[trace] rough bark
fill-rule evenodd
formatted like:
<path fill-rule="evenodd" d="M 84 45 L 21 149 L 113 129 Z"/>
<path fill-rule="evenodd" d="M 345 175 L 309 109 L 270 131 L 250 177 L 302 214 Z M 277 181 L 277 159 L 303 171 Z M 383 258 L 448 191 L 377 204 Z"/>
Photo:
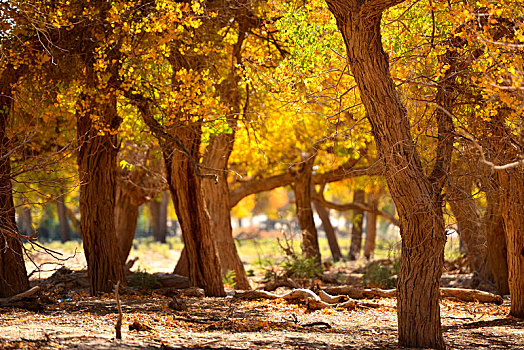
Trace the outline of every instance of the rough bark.
<path fill-rule="evenodd" d="M 0 75 L 0 297 L 9 297 L 21 293 L 29 288 L 29 283 L 23 257 L 22 244 L 17 234 L 19 234 L 15 219 L 15 211 L 12 193 L 11 172 L 11 166 L 9 156 L 10 147 L 9 143 L 10 141 L 6 134 L 6 128 L 13 103 L 13 94 L 12 87 L 18 79 L 18 74 L 12 66 L 8 66 Z"/>
<path fill-rule="evenodd" d="M 485 281 L 491 281 L 493 278 L 487 260 L 487 241 L 486 232 L 482 230 L 481 219 L 481 215 L 472 196 L 473 176 L 460 166 L 456 165 L 452 174 L 449 178 L 447 193 L 448 202 L 456 219 L 458 232 L 463 243 L 469 262 L 470 269 L 474 274 L 474 280 Z"/>
<path fill-rule="evenodd" d="M 169 142 L 164 142 L 163 151 L 170 191 L 181 228 L 184 241 L 184 248 L 185 254 L 182 254 L 174 272 L 179 274 L 187 266 L 187 276 L 191 280 L 191 285 L 203 288 L 208 296 L 225 296 L 221 275 L 220 263 L 215 242 L 211 229 L 211 220 L 202 193 L 201 179 L 195 172 L 195 168 L 186 155 L 176 151 L 175 147 Z M 200 140 L 201 134 L 200 127 L 194 125 L 188 126 L 180 125 L 173 131 L 183 143 L 193 159 L 198 162 L 200 154 Z"/>
<path fill-rule="evenodd" d="M 233 133 L 224 133 L 212 137 L 204 155 L 203 164 L 209 168 L 222 170 L 217 172 L 218 182 L 205 181 L 202 185 L 205 196 L 206 202 L 210 215 L 212 228 L 216 241 L 221 263 L 222 275 L 224 275 L 230 271 L 234 271 L 235 275 L 235 288 L 240 289 L 249 289 L 251 288 L 242 262 L 240 258 L 233 238 L 230 211 L 230 203 L 229 188 L 227 178 L 227 163 L 232 150 L 235 137 Z"/>
<path fill-rule="evenodd" d="M 519 318 L 524 318 L 524 215 L 523 211 L 524 205 L 524 166 L 520 166 L 506 171 L 499 171 L 497 175 L 502 189 L 501 194 L 501 203 L 504 226 L 506 235 L 507 253 L 507 258 L 509 274 L 509 288 L 511 299 L 510 315 Z"/>
<path fill-rule="evenodd" d="M 59 221 L 60 235 L 61 241 L 62 243 L 66 242 L 70 240 L 71 232 L 69 222 L 67 216 L 67 211 L 64 200 L 64 195 L 59 195 L 56 200 L 57 212 Z"/>
<path fill-rule="evenodd" d="M 302 236 L 302 240 L 301 244 L 303 256 L 308 259 L 312 259 L 319 264 L 321 263 L 321 256 L 318 241 L 318 234 L 315 225 L 313 215 L 311 195 L 312 181 L 311 183 L 312 169 L 315 159 L 315 155 L 308 155 L 301 163 L 297 165 L 294 174 L 294 180 L 293 189 L 295 196 L 296 211 Z"/>
<path fill-rule="evenodd" d="M 359 256 L 361 251 L 362 245 L 362 238 L 364 218 L 364 210 L 353 210 L 352 224 L 351 241 L 349 251 L 348 260 L 356 260 Z M 355 190 L 354 193 L 354 202 L 365 203 L 365 191 L 361 190 Z"/>
<path fill-rule="evenodd" d="M 116 282 L 125 283 L 124 269 L 120 252 L 118 248 L 115 224 L 115 200 L 117 157 L 118 149 L 116 136 L 109 133 L 99 134 L 100 127 L 94 124 L 93 115 L 101 116 L 109 129 L 115 130 L 121 121 L 117 114 L 117 107 L 116 96 L 104 90 L 109 99 L 102 104 L 96 102 L 96 96 L 84 96 L 81 105 L 90 107 L 89 112 L 85 109 L 81 110 L 77 117 L 77 130 L 80 147 L 78 157 L 78 161 L 80 184 L 80 199 L 81 229 L 88 269 L 91 296 L 103 292 L 111 292 Z"/>
<path fill-rule="evenodd" d="M 385 175 L 391 195 L 398 210 L 402 240 L 401 264 L 398 283 L 398 317 L 399 345 L 410 347 L 426 347 L 445 349 L 445 344 L 442 335 L 439 308 L 439 290 L 444 258 L 444 247 L 446 239 L 444 220 L 442 212 L 441 189 L 444 181 L 441 174 L 445 174 L 449 159 L 449 138 L 443 139 L 446 149 L 439 147 L 437 156 L 443 155 L 442 162 L 435 162 L 442 168 L 430 180 L 425 174 L 411 136 L 407 112 L 396 90 L 390 75 L 388 58 L 382 47 L 380 27 L 382 12 L 389 7 L 403 1 L 371 0 L 366 1 L 350 0 L 327 0 L 328 7 L 334 15 L 345 42 L 349 64 L 359 89 L 361 98 L 367 113 L 380 156 L 384 160 L 386 168 Z"/>
<path fill-rule="evenodd" d="M 364 247 L 364 255 L 367 260 L 369 260 L 373 258 L 375 246 L 377 227 L 377 214 L 372 211 L 370 212 L 366 212 L 366 233 Z M 379 198 L 377 194 L 371 193 L 368 197 L 368 201 L 373 209 L 378 209 L 378 202 Z"/>
<path fill-rule="evenodd" d="M 313 204 L 322 222 L 323 227 L 327 237 L 328 243 L 332 257 L 335 262 L 342 260 L 342 254 L 338 242 L 335 231 L 331 223 L 329 212 L 329 210 L 324 207 L 319 201 L 315 200 L 314 199 Z"/>

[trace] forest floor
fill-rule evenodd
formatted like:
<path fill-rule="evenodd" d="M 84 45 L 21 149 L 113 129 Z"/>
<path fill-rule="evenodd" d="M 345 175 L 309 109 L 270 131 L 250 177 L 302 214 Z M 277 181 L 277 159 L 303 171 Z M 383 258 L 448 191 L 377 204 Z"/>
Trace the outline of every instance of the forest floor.
<path fill-rule="evenodd" d="M 123 315 L 122 340 L 115 340 L 115 325 L 118 315 L 114 293 L 90 298 L 84 282 L 67 285 L 46 284 L 45 280 L 36 278 L 34 274 L 32 284 L 44 287 L 40 293 L 41 307 L 32 311 L 16 308 L 0 308 L 0 349 L 177 349 L 398 349 L 396 302 L 395 298 L 381 298 L 367 301 L 380 304 L 380 307 L 358 307 L 352 310 L 331 307 L 311 312 L 305 303 L 300 301 L 272 300 L 243 300 L 230 297 L 222 298 L 212 298 L 204 297 L 194 290 L 161 293 L 155 290 L 128 288 L 120 295 Z M 469 303 L 451 299 L 442 299 L 440 303 L 444 337 L 449 349 L 524 349 L 524 321 L 509 316 L 509 300 L 506 296 L 502 305 L 475 302 Z M 361 284 L 360 266 L 344 265 L 349 277 L 353 276 L 353 283 Z M 446 274 L 445 284 L 461 283 L 461 274 Z M 254 287 L 260 287 L 263 277 L 258 274 L 251 278 Z M 170 304 L 174 299 L 186 306 L 180 308 Z M 281 294 L 288 290 L 280 287 L 275 293 Z M 41 262 L 42 257 L 33 257 Z M 352 279 L 347 277 L 345 284 Z"/>

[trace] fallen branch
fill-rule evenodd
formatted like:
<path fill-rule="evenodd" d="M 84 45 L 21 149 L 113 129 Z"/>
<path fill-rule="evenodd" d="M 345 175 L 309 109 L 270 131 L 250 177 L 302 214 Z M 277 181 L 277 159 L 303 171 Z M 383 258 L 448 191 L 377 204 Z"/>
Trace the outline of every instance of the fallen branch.
<path fill-rule="evenodd" d="M 440 288 L 441 298 L 455 298 L 459 300 L 469 302 L 494 303 L 499 305 L 502 304 L 503 300 L 501 296 L 491 293 L 472 289 L 456 288 Z M 322 289 L 327 293 L 331 295 L 346 295 L 354 299 L 386 298 L 392 298 L 396 297 L 396 289 L 390 289 L 386 290 L 377 288 L 365 289 L 347 285 L 343 286 L 329 287 Z"/>
<path fill-rule="evenodd" d="M 383 306 L 379 304 L 365 303 L 367 305 L 363 305 L 354 300 L 347 300 L 348 298 L 344 296 L 333 296 L 321 290 L 318 295 L 308 289 L 295 289 L 282 295 L 260 290 L 256 290 L 243 292 L 237 292 L 233 298 L 240 299 L 254 300 L 259 299 L 268 299 L 301 300 L 305 301 L 309 310 L 318 310 L 330 307 L 353 309 L 358 306 L 371 307 L 370 305 L 372 304 L 376 307 Z"/>
<path fill-rule="evenodd" d="M 500 305 L 503 303 L 503 299 L 501 296 L 488 292 L 470 289 L 458 288 L 440 288 L 441 298 L 455 298 L 464 301 L 470 302 L 493 303 Z"/>
<path fill-rule="evenodd" d="M 299 288 L 298 284 L 294 281 L 289 278 L 282 278 L 284 279 L 280 279 L 273 281 L 271 281 L 264 285 L 263 289 L 270 292 L 275 290 L 280 287 Z"/>
<path fill-rule="evenodd" d="M 40 286 L 35 286 L 25 291 L 14 296 L 6 298 L 0 298 L 0 305 L 7 305 L 28 297 L 33 295 L 38 292 L 41 288 Z"/>

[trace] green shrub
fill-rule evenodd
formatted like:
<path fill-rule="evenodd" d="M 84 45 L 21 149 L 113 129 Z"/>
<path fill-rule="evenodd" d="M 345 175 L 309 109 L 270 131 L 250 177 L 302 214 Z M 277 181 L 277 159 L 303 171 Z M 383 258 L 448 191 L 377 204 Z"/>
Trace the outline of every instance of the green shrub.
<path fill-rule="evenodd" d="M 234 288 L 236 284 L 235 280 L 236 276 L 236 274 L 234 270 L 228 270 L 224 276 L 222 278 L 224 285 L 231 287 L 229 288 Z"/>
<path fill-rule="evenodd" d="M 152 289 L 156 287 L 160 287 L 161 283 L 158 280 L 154 275 L 149 273 L 145 270 L 139 267 L 138 267 L 137 271 L 133 273 L 129 276 L 129 282 L 130 286 L 137 287 L 143 289 Z"/>
<path fill-rule="evenodd" d="M 314 258 L 304 258 L 302 255 L 294 254 L 291 256 L 286 256 L 285 260 L 282 263 L 282 267 L 289 278 L 306 279 L 311 279 L 322 275 L 323 270 L 321 265 L 316 262 Z"/>
<path fill-rule="evenodd" d="M 371 287 L 388 288 L 388 289 L 396 287 L 396 276 L 398 273 L 400 264 L 398 260 L 395 260 L 391 263 L 386 263 L 382 261 L 373 262 L 369 264 L 366 268 L 364 272 L 363 281 L 364 285 Z"/>

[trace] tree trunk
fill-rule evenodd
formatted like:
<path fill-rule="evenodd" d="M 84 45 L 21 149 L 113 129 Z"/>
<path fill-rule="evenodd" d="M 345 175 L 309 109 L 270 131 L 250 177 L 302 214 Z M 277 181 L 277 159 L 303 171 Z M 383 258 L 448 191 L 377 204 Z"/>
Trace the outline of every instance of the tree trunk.
<path fill-rule="evenodd" d="M 350 242 L 349 257 L 348 255 L 349 260 L 356 260 L 359 256 L 361 251 L 362 245 L 362 239 L 364 216 L 364 210 L 354 210 L 353 213 L 352 221 L 351 244 Z M 365 192 L 362 190 L 355 190 L 354 193 L 354 197 L 353 202 L 360 203 L 365 203 Z"/>
<path fill-rule="evenodd" d="M 364 247 L 364 255 L 367 260 L 369 260 L 373 258 L 375 246 L 377 227 L 377 214 L 374 212 L 366 212 L 366 233 Z M 369 204 L 371 205 L 373 209 L 378 209 L 378 202 L 379 198 L 377 194 L 371 193 L 368 197 Z"/>
<path fill-rule="evenodd" d="M 19 208 L 19 225 L 20 225 L 19 229 L 20 233 L 27 236 L 31 236 L 34 234 L 35 230 L 33 226 L 32 219 L 31 207 L 26 203 L 26 200 L 24 200 L 24 204 L 20 207 Z"/>
<path fill-rule="evenodd" d="M 302 241 L 301 245 L 303 254 L 306 259 L 313 259 L 316 263 L 321 264 L 321 256 L 318 241 L 318 236 L 313 216 L 311 195 L 312 181 L 311 183 L 312 169 L 315 159 L 315 155 L 306 155 L 307 158 L 297 165 L 297 168 L 294 173 L 294 184 L 293 188 L 295 196 L 296 210 L 301 232 L 302 232 Z"/>
<path fill-rule="evenodd" d="M 444 248 L 446 237 L 441 198 L 442 175 L 436 176 L 433 182 L 425 175 L 416 149 L 411 136 L 407 112 L 400 98 L 390 75 L 388 58 L 382 47 L 380 27 L 382 12 L 399 1 L 371 0 L 367 1 L 349 0 L 327 0 L 329 8 L 334 15 L 346 45 L 348 60 L 360 92 L 361 99 L 365 107 L 379 153 L 385 164 L 385 175 L 391 195 L 399 213 L 402 242 L 401 264 L 398 283 L 398 321 L 399 345 L 409 347 L 426 347 L 444 349 L 445 345 L 442 335 L 439 308 L 439 290 L 444 258 Z M 449 165 L 450 154 L 449 147 L 444 150 L 442 162 L 438 163 L 445 174 L 446 165 Z"/>
<path fill-rule="evenodd" d="M 186 156 L 177 150 L 167 142 L 164 146 L 163 152 L 168 178 L 169 186 L 177 215 L 182 231 L 184 242 L 184 250 L 175 269 L 175 273 L 186 270 L 192 286 L 197 286 L 203 288 L 208 296 L 225 296 L 221 275 L 220 262 L 217 252 L 216 244 L 211 230 L 210 217 L 202 193 L 201 178 L 196 175 L 194 167 Z M 174 131 L 184 144 L 191 157 L 198 163 L 200 148 L 200 142 L 201 132 L 199 126 L 194 125 L 190 126 L 179 125 Z M 207 179 L 203 181 L 211 181 Z"/>
<path fill-rule="evenodd" d="M 100 125 L 94 125 L 93 116 L 98 115 L 104 122 L 104 127 L 116 130 L 121 121 L 117 114 L 117 106 L 116 97 L 107 91 L 103 91 L 108 97 L 108 101 L 101 102 L 95 102 L 96 97 L 84 96 L 82 103 L 92 108 L 88 112 L 84 108 L 77 117 L 77 130 L 80 147 L 78 157 L 78 161 L 80 184 L 80 199 L 81 229 L 88 270 L 91 295 L 96 295 L 100 292 L 111 292 L 114 286 L 118 281 L 125 285 L 124 269 L 119 249 L 115 226 L 115 196 L 118 146 L 116 136 L 109 133 L 99 134 Z"/>
<path fill-rule="evenodd" d="M 155 241 L 159 241 L 160 237 L 160 221 L 161 201 L 157 197 L 149 202 L 149 208 L 151 216 L 151 223 L 150 223 L 153 235 Z"/>
<path fill-rule="evenodd" d="M 170 200 L 170 196 L 168 191 L 163 191 L 161 197 L 159 217 L 158 230 L 159 230 L 157 240 L 162 243 L 166 243 L 167 233 L 168 208 L 169 200 Z"/>
<path fill-rule="evenodd" d="M 17 294 L 29 289 L 29 283 L 23 257 L 22 244 L 18 236 L 19 233 L 16 225 L 14 204 L 12 195 L 11 168 L 9 155 L 10 147 L 9 143 L 10 141 L 6 134 L 6 128 L 13 103 L 13 95 L 12 86 L 18 81 L 18 75 L 12 66 L 8 66 L 0 75 L 0 297 L 9 297 Z"/>
<path fill-rule="evenodd" d="M 470 269 L 474 274 L 474 280 L 485 281 L 491 281 L 492 277 L 487 260 L 487 241 L 486 232 L 482 230 L 481 219 L 480 213 L 471 194 L 473 182 L 473 178 L 465 169 L 455 166 L 454 172 L 449 178 L 447 194 L 449 204 L 457 222 L 457 226 L 461 241 L 464 245 L 469 261 Z"/>
<path fill-rule="evenodd" d="M 119 178 L 117 181 L 115 201 L 115 228 L 118 241 L 119 251 L 121 262 L 125 265 L 132 247 L 136 229 L 140 203 L 136 199 L 134 194 L 133 187 L 129 187 L 127 182 Z"/>
<path fill-rule="evenodd" d="M 524 318 L 524 215 L 523 211 L 524 205 L 524 167 L 522 166 L 516 168 L 497 172 L 501 187 L 501 204 L 504 227 L 506 235 L 507 253 L 507 258 L 509 274 L 509 288 L 511 299 L 510 315 L 519 318 Z"/>
<path fill-rule="evenodd" d="M 235 288 L 240 289 L 251 289 L 243 264 L 239 256 L 233 237 L 230 212 L 230 198 L 227 177 L 228 160 L 233 148 L 235 133 L 222 133 L 212 137 L 204 155 L 203 164 L 209 168 L 222 170 L 217 172 L 218 182 L 204 181 L 202 185 L 204 195 L 211 219 L 211 223 L 219 253 L 222 273 L 224 275 L 233 270 L 235 274 Z"/>
<path fill-rule="evenodd" d="M 509 287 L 508 280 L 509 276 L 507 258 L 506 240 L 505 235 L 499 200 L 499 194 L 490 189 L 486 191 L 487 199 L 487 207 L 481 221 L 481 228 L 480 232 L 486 236 L 487 246 L 487 261 L 491 272 L 499 295 L 505 295 L 509 294 Z"/>
<path fill-rule="evenodd" d="M 66 242 L 70 240 L 70 227 L 67 216 L 67 210 L 64 201 L 64 195 L 59 195 L 56 200 L 57 212 L 59 221 L 60 235 L 62 243 Z"/>
<path fill-rule="evenodd" d="M 149 206 L 152 218 L 151 225 L 153 232 L 153 236 L 156 241 L 162 243 L 166 243 L 167 231 L 167 208 L 169 201 L 169 192 L 165 191 L 161 193 L 160 200 L 153 200 L 149 202 Z"/>
<path fill-rule="evenodd" d="M 342 260 L 342 254 L 338 242 L 335 231 L 331 223 L 330 219 L 329 210 L 324 207 L 318 200 L 314 200 L 313 204 L 322 222 L 323 227 L 327 238 L 331 254 L 334 262 Z"/>

